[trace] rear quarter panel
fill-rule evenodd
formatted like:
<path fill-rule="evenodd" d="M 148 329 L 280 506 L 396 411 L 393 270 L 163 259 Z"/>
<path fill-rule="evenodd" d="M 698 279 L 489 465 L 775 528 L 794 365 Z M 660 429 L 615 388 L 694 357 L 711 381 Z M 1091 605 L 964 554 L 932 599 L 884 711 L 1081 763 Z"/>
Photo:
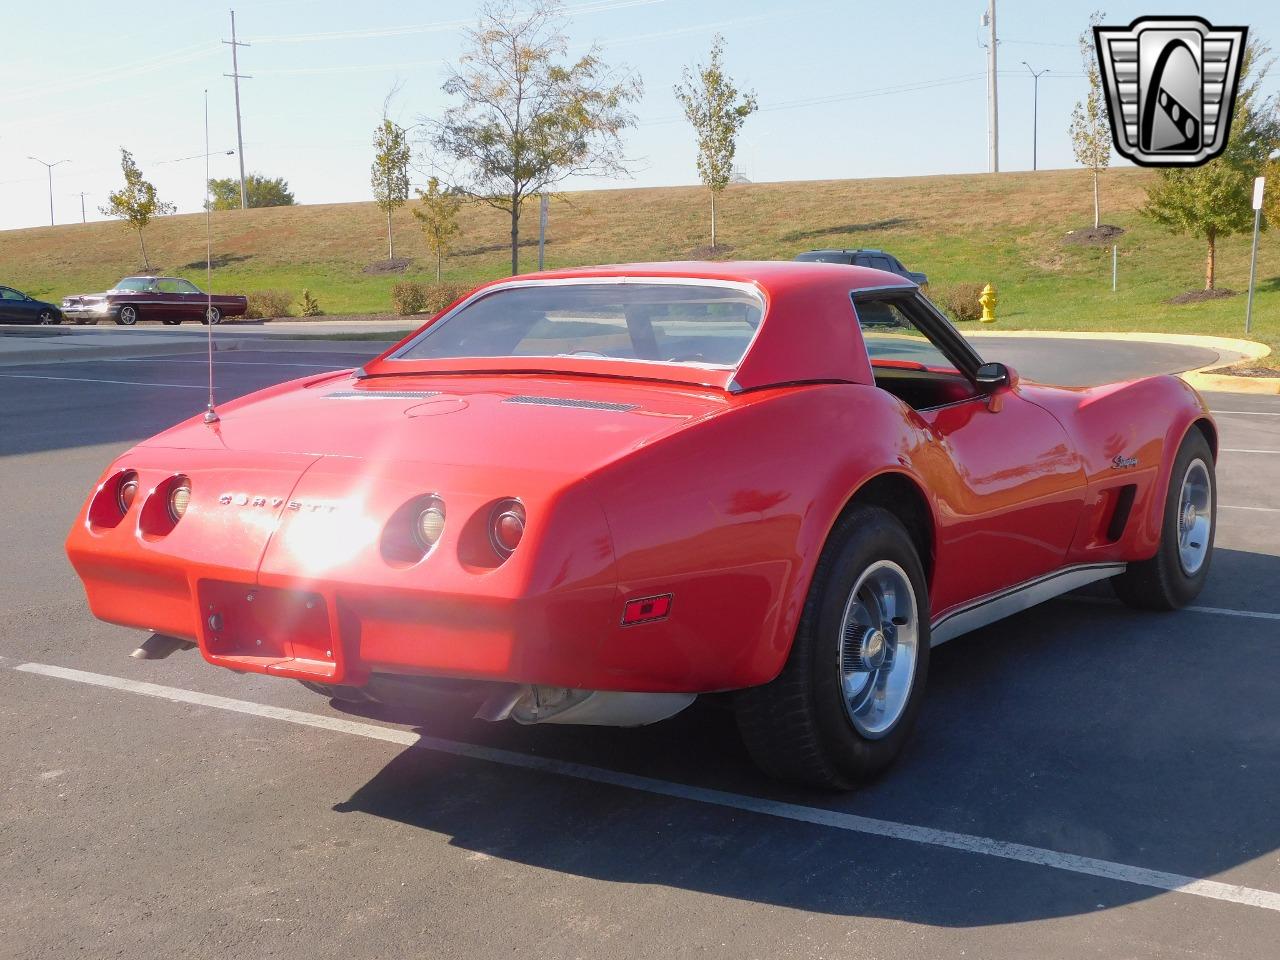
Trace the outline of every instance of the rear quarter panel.
<path fill-rule="evenodd" d="M 599 653 L 621 689 L 732 689 L 766 682 L 778 673 L 790 649 L 816 563 L 832 525 L 855 490 L 873 476 L 891 469 L 906 474 L 928 489 L 916 469 L 948 471 L 923 425 L 913 424 L 897 401 L 873 387 L 826 383 L 745 394 L 734 407 L 635 452 L 597 472 L 589 481 L 607 516 L 616 558 L 618 615 L 627 600 L 669 593 L 675 595 L 670 617 L 660 622 L 612 628 Z"/>

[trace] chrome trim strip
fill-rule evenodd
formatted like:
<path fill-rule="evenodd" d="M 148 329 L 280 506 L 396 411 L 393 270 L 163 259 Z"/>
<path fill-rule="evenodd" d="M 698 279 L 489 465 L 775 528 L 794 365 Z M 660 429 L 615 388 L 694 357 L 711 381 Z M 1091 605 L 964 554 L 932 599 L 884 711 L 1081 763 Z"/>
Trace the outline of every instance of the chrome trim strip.
<path fill-rule="evenodd" d="M 1084 585 L 1114 576 L 1124 571 L 1128 565 L 1122 562 L 1070 565 L 1069 566 L 977 600 L 934 621 L 931 626 L 931 647 L 1024 610 Z"/>

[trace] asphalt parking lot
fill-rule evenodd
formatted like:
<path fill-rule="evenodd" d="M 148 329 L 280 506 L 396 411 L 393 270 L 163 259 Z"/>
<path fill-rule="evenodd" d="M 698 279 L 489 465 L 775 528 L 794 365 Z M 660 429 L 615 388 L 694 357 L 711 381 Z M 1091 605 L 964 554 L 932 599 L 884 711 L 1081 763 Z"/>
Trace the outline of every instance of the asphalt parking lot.
<path fill-rule="evenodd" d="M 327 957 L 985 957 L 1275 957 L 1280 923 L 1280 398 L 1208 395 L 1221 429 L 1218 548 L 1208 586 L 1193 609 L 1162 615 L 1131 613 L 1099 592 L 1060 599 L 935 649 L 923 719 L 911 747 L 887 778 L 850 796 L 815 795 L 762 781 L 749 764 L 727 713 L 703 703 L 663 724 L 638 730 L 483 725 L 444 713 L 389 721 L 341 711 L 295 683 L 211 669 L 194 653 L 143 663 L 126 657 L 142 635 L 93 621 L 60 546 L 73 517 L 104 464 L 130 443 L 203 408 L 205 363 L 195 354 L 7 366 L 0 370 L 0 456 L 7 502 L 0 598 L 0 850 L 8 894 L 0 900 L 0 957 L 126 956 Z M 358 364 L 374 351 L 335 344 L 333 350 L 300 352 L 274 343 L 217 357 L 221 399 L 306 374 Z M 1021 367 L 1062 362 L 1025 344 Z"/>

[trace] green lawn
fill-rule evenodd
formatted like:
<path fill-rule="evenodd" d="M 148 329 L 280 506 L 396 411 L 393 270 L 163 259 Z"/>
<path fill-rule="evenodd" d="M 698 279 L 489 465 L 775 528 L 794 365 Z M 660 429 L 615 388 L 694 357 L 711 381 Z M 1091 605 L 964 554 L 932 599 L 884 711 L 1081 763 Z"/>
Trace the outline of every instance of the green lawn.
<path fill-rule="evenodd" d="M 720 205 L 721 256 L 757 259 L 789 258 L 801 250 L 822 246 L 884 246 L 914 269 L 926 270 L 935 289 L 959 281 L 996 284 L 1000 301 L 996 329 L 1101 330 L 1243 335 L 1250 237 L 1231 237 L 1218 243 L 1218 285 L 1242 291 L 1238 297 L 1190 305 L 1169 305 L 1167 298 L 1202 286 L 1204 250 L 1197 239 L 1169 235 L 1140 215 L 1148 171 L 1125 169 L 1104 174 L 1102 219 L 1127 230 L 1119 240 L 1119 291 L 1110 290 L 1110 249 L 1065 245 L 1066 231 L 1092 225 L 1088 173 L 1076 171 L 741 185 L 729 188 Z M 400 277 L 365 273 L 363 268 L 385 255 L 385 221 L 371 202 L 227 212 L 214 214 L 215 289 L 228 293 L 280 287 L 296 295 L 308 287 L 327 313 L 386 313 L 390 308 L 390 288 Z M 547 259 L 550 267 L 643 260 L 669 260 L 705 255 L 707 206 L 705 190 L 688 187 L 570 193 L 552 201 Z M 0 281 L 45 298 L 101 289 L 142 266 L 135 236 L 121 223 L 102 223 L 0 232 Z M 456 253 L 446 262 L 445 280 L 470 283 L 503 276 L 508 270 L 507 223 L 497 212 L 478 206 L 465 209 Z M 147 230 L 153 267 L 204 284 L 204 215 L 162 217 Z M 1252 336 L 1280 351 L 1280 253 L 1264 234 Z M 413 259 L 407 278 L 430 281 L 434 271 L 408 208 L 397 214 L 397 253 Z M 532 233 L 522 255 L 525 269 L 537 265 Z M 536 204 L 525 222 L 536 231 Z"/>

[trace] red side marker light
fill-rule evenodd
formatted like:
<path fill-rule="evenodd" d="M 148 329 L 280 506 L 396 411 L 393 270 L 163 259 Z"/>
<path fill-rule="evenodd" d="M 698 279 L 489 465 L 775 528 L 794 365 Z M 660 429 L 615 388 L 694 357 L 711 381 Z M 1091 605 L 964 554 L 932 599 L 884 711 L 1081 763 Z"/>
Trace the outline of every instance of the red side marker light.
<path fill-rule="evenodd" d="M 664 619 L 668 616 L 673 602 L 673 594 L 667 594 L 658 596 L 637 599 L 629 601 L 625 604 L 622 620 L 624 626 Z"/>

